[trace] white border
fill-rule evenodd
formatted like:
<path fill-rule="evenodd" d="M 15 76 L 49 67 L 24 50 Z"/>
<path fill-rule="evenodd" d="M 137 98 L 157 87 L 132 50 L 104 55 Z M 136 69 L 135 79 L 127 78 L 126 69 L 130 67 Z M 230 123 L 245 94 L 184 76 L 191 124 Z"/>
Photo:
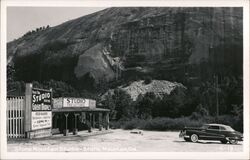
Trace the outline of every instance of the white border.
<path fill-rule="evenodd" d="M 0 127 L 1 141 L 1 146 L 0 159 L 84 159 L 143 159 L 196 159 L 249 159 L 249 90 L 250 92 L 249 83 L 249 12 L 249 0 L 152 0 L 136 0 L 132 1 L 116 0 L 99 0 L 87 1 L 73 0 L 69 1 L 63 0 L 1 0 L 1 56 L 0 60 L 1 70 L 0 69 L 1 83 L 0 87 L 1 91 L 0 97 L 1 99 L 1 123 Z M 243 61 L 244 65 L 244 141 L 243 152 L 167 152 L 83 152 L 73 152 L 69 153 L 61 152 L 52 153 L 48 152 L 7 152 L 6 135 L 5 131 L 6 127 L 6 119 L 5 115 L 6 107 L 6 39 L 6 8 L 9 6 L 30 6 L 73 7 L 109 7 L 114 6 L 118 7 L 133 6 L 142 6 L 175 7 L 244 7 L 243 27 L 244 43 L 244 57 Z"/>

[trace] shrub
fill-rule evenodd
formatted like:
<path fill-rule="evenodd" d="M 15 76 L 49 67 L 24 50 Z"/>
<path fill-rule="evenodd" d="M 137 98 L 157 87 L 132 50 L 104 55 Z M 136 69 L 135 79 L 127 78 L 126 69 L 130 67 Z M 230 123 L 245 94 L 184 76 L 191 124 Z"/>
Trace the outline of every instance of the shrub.
<path fill-rule="evenodd" d="M 202 126 L 205 122 L 202 120 L 192 120 L 188 117 L 174 118 L 163 117 L 165 118 L 160 117 L 156 117 L 158 118 L 144 120 L 146 119 L 141 119 L 135 118 L 130 120 L 113 122 L 112 125 L 113 128 L 133 129 L 154 130 L 157 131 L 176 130 L 179 130 L 186 126 L 193 127 L 198 127 Z"/>
<path fill-rule="evenodd" d="M 122 128 L 125 129 L 137 129 L 135 128 L 141 129 L 142 127 L 142 123 L 143 125 L 144 120 L 138 119 L 133 119 L 129 121 L 128 121 L 124 124 Z"/>

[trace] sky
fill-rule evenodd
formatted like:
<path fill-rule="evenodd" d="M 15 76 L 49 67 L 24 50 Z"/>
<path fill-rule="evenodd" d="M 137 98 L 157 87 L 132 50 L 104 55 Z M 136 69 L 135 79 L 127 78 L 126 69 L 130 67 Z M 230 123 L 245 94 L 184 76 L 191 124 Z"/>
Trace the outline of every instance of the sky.
<path fill-rule="evenodd" d="M 52 27 L 60 24 L 66 21 L 70 20 L 101 10 L 105 9 L 106 8 L 84 7 L 8 7 L 7 10 L 7 42 L 9 42 L 15 39 L 17 39 L 29 31 L 34 30 L 39 27 L 46 26 L 48 25 Z"/>

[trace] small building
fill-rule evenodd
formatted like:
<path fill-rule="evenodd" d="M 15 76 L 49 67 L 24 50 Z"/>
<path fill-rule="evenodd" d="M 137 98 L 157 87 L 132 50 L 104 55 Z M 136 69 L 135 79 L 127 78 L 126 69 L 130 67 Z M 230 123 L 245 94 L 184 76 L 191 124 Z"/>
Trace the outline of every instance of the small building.
<path fill-rule="evenodd" d="M 101 108 L 97 108 L 96 105 L 96 101 L 91 99 L 78 98 L 70 97 L 61 97 L 59 98 L 54 98 L 52 101 L 52 132 L 53 134 L 60 133 L 64 133 L 66 136 L 68 132 L 73 132 L 73 134 L 76 134 L 78 130 L 79 131 L 83 130 L 87 130 L 91 131 L 92 128 L 97 128 L 101 130 L 103 128 L 108 129 L 109 127 L 109 110 L 107 109 Z"/>

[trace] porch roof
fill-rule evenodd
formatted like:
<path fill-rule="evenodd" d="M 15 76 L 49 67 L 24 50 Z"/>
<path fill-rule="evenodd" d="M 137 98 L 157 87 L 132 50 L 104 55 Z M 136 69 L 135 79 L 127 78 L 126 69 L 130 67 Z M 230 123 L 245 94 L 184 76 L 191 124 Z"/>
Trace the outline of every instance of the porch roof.
<path fill-rule="evenodd" d="M 95 108 L 79 107 L 66 107 L 62 108 L 54 108 L 53 107 L 52 112 L 58 113 L 59 112 L 107 112 L 111 111 L 109 109 L 99 108 Z"/>

